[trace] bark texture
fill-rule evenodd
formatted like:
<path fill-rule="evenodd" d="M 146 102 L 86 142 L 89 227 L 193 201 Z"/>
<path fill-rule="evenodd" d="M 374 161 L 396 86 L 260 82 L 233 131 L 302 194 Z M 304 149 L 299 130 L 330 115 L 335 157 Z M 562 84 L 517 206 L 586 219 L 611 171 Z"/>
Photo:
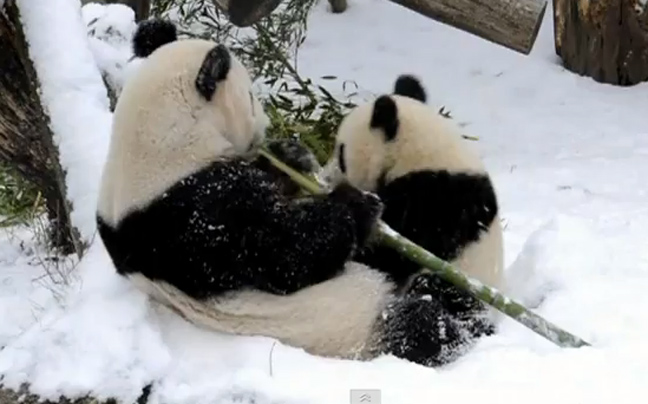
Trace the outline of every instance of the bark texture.
<path fill-rule="evenodd" d="M 632 85 L 648 80 L 648 7 L 642 6 L 638 0 L 553 0 L 554 10 L 555 51 L 561 58 L 566 69 L 581 75 L 588 76 L 599 82 L 624 86 Z"/>
<path fill-rule="evenodd" d="M 65 174 L 60 164 L 58 150 L 53 140 L 53 134 L 49 125 L 49 118 L 42 107 L 39 96 L 39 81 L 30 58 L 28 48 L 22 28 L 18 8 L 14 0 L 7 0 L 0 15 L 0 93 L 0 159 L 14 167 L 23 177 L 38 186 L 46 202 L 48 217 L 51 224 L 51 239 L 53 246 L 60 249 L 63 253 L 82 252 L 82 246 L 78 233 L 72 226 L 70 218 L 71 206 L 66 197 Z"/>

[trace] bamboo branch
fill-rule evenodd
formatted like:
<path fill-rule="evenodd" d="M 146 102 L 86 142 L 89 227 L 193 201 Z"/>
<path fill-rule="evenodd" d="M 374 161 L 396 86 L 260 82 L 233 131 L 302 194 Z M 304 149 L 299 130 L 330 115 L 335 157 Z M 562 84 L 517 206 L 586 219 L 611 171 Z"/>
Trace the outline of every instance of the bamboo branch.
<path fill-rule="evenodd" d="M 521 304 L 507 297 L 494 288 L 488 286 L 475 279 L 470 278 L 447 262 L 437 257 L 399 234 L 381 220 L 378 230 L 378 242 L 395 249 L 411 260 L 424 267 L 423 271 L 429 271 L 438 275 L 482 301 L 510 317 L 545 338 L 561 347 L 580 347 L 591 345 L 580 338 L 562 329 L 529 310 Z M 292 180 L 311 193 L 315 194 L 322 193 L 321 188 L 316 184 L 272 155 L 268 150 L 262 148 L 259 152 L 275 166 L 290 176 Z"/>

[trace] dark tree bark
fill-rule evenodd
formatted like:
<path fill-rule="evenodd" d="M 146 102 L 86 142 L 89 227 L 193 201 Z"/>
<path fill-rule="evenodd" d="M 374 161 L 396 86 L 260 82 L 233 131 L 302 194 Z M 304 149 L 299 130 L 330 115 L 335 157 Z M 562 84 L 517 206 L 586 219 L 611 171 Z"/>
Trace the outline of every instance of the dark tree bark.
<path fill-rule="evenodd" d="M 43 110 L 38 93 L 39 82 L 28 52 L 28 48 L 21 26 L 18 9 L 15 0 L 7 0 L 0 14 L 0 88 L 0 159 L 13 166 L 24 178 L 38 186 L 46 202 L 47 211 L 51 226 L 51 239 L 53 246 L 65 253 L 77 252 L 81 255 L 83 247 L 77 232 L 72 226 L 70 218 L 71 206 L 66 197 L 65 174 L 60 164 L 58 150 L 53 141 L 53 135 L 49 125 L 49 118 Z"/>
<path fill-rule="evenodd" d="M 632 85 L 648 80 L 648 6 L 641 6 L 638 0 L 553 0 L 554 10 L 554 22 L 555 48 L 557 55 L 561 57 L 565 68 L 578 74 L 588 76 L 599 82 L 625 86 Z"/>

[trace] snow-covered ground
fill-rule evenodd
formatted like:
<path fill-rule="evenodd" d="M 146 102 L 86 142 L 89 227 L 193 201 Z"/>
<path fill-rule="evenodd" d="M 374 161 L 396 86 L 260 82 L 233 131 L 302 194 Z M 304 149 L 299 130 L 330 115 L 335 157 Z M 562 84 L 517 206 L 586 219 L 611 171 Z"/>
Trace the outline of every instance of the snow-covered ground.
<path fill-rule="evenodd" d="M 306 78 L 330 75 L 357 82 L 364 91 L 389 91 L 397 75 L 406 71 L 421 76 L 428 88 L 430 102 L 448 108 L 467 133 L 481 138 L 475 144 L 493 174 L 507 226 L 505 232 L 506 259 L 512 294 L 555 323 L 593 343 L 593 348 L 560 349 L 507 318 L 496 335 L 481 341 L 475 349 L 455 363 L 441 369 L 426 368 L 387 356 L 366 363 L 318 358 L 268 339 L 215 335 L 195 329 L 167 311 L 147 304 L 143 296 L 115 275 L 98 238 L 76 269 L 79 279 L 66 291 L 43 278 L 38 257 L 42 254 L 23 231 L 0 239 L 0 348 L 0 373 L 9 387 L 30 380 L 34 392 L 50 397 L 91 393 L 100 397 L 115 396 L 133 402 L 146 382 L 157 381 L 151 397 L 153 403 L 233 403 L 253 396 L 257 403 L 349 403 L 349 389 L 382 389 L 382 403 L 457 402 L 504 403 L 634 403 L 648 392 L 648 349 L 644 348 L 648 326 L 648 184 L 648 83 L 627 89 L 600 84 L 565 71 L 555 63 L 550 9 L 532 54 L 526 57 L 440 24 L 384 0 L 351 0 L 349 10 L 340 16 L 327 13 L 327 2 L 321 1 L 310 20 L 308 38 L 300 52 L 299 69 Z M 79 204 L 94 200 L 98 165 L 106 148 L 105 103 L 94 92 L 98 69 L 85 65 L 90 54 L 98 61 L 97 50 L 73 41 L 64 54 L 84 62 L 65 71 L 51 71 L 50 77 L 66 84 L 74 73 L 91 88 L 86 97 L 59 98 L 43 89 L 50 102 L 67 103 L 69 109 L 53 109 L 55 127 L 83 142 L 71 145 L 73 137 L 64 138 L 63 163 L 77 168 L 68 177 Z M 76 220 L 88 220 L 93 207 L 85 204 Z M 75 21 L 65 27 L 71 36 L 83 33 Z M 340 82 L 324 82 L 333 92 L 341 88 Z M 82 48 L 82 56 L 68 54 Z M 73 0 L 54 0 L 69 5 Z M 87 128 L 83 138 L 79 128 Z"/>

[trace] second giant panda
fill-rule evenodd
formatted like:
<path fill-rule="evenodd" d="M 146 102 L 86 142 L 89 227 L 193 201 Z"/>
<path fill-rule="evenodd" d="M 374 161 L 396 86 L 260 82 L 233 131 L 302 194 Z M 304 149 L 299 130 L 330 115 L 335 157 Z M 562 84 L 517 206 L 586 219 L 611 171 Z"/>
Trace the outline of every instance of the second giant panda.
<path fill-rule="evenodd" d="M 173 24 L 153 19 L 139 24 L 134 39 L 135 54 L 143 60 L 126 82 L 115 108 L 110 146 L 102 177 L 97 214 L 98 233 L 118 273 L 192 323 L 218 332 L 268 336 L 316 355 L 362 359 L 388 353 L 426 365 L 440 364 L 447 338 L 454 338 L 445 318 L 438 319 L 438 303 L 403 291 L 406 282 L 386 278 L 387 269 L 379 271 L 349 259 L 371 241 L 371 233 L 383 209 L 379 199 L 344 182 L 325 195 L 295 199 L 256 151 L 264 140 L 267 118 L 258 100 L 251 94 L 251 81 L 244 66 L 225 47 L 203 39 L 177 39 Z M 312 171 L 307 150 L 274 142 L 273 150 L 291 165 Z"/>
<path fill-rule="evenodd" d="M 481 160 L 466 144 L 460 133 L 449 120 L 427 106 L 426 90 L 415 76 L 401 75 L 396 80 L 392 94 L 382 95 L 372 102 L 356 107 L 344 118 L 339 127 L 333 156 L 324 168 L 323 177 L 333 184 L 342 179 L 363 190 L 373 192 L 379 196 L 384 205 L 383 220 L 393 229 L 442 259 L 448 261 L 467 274 L 492 287 L 501 288 L 503 284 L 503 235 L 499 216 L 497 196 L 490 178 Z M 437 300 L 443 311 L 457 326 L 457 335 L 467 332 L 467 338 L 492 334 L 499 314 L 470 295 L 437 276 L 430 275 L 417 277 L 415 287 Z M 355 260 L 384 271 L 398 284 L 419 271 L 419 266 L 391 248 L 376 246 L 354 257 Z"/>

